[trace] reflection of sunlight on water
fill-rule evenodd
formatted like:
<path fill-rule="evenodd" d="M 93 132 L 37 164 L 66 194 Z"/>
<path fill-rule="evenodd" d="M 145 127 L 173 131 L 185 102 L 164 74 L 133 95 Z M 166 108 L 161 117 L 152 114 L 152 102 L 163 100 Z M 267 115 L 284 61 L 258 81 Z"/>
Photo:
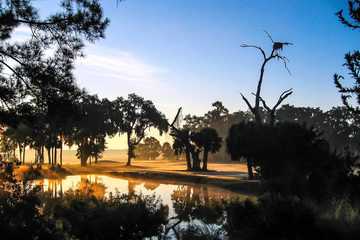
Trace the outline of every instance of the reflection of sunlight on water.
<path fill-rule="evenodd" d="M 224 189 L 205 185 L 195 184 L 164 184 L 158 181 L 153 181 L 146 179 L 133 179 L 117 178 L 99 175 L 77 175 L 73 176 L 68 176 L 64 179 L 45 179 L 36 181 L 35 184 L 42 185 L 43 192 L 51 192 L 53 196 L 58 197 L 62 196 L 63 193 L 69 190 L 78 190 L 82 192 L 91 191 L 97 198 L 108 197 L 110 193 L 132 194 L 155 195 L 156 198 L 160 198 L 163 204 L 169 206 L 169 217 L 175 216 L 174 199 L 180 197 L 187 202 L 189 198 L 193 201 L 205 201 L 209 199 L 215 199 L 219 200 L 224 199 L 229 199 L 233 197 L 239 197 L 240 195 Z"/>

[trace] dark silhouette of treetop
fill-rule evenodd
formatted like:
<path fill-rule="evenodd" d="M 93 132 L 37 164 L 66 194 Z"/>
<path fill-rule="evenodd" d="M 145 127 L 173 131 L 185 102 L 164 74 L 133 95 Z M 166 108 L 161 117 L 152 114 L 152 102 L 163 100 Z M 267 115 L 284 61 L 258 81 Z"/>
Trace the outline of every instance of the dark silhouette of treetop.
<path fill-rule="evenodd" d="M 345 106 L 358 118 L 360 111 L 359 107 L 360 103 L 360 50 L 356 50 L 345 54 L 345 61 L 344 66 L 347 68 L 349 76 L 354 79 L 354 83 L 352 87 L 344 86 L 342 82 L 345 78 L 343 76 L 338 74 L 334 74 L 334 83 L 338 90 L 341 94 L 342 101 Z M 360 0 L 352 0 L 348 2 L 349 19 L 344 17 L 343 10 L 340 10 L 337 15 L 341 23 L 348 27 L 352 28 L 354 30 L 358 30 L 360 27 Z M 350 100 L 355 96 L 356 100 L 351 103 Z"/>
<path fill-rule="evenodd" d="M 360 1 L 358 0 L 351 0 L 349 1 L 348 2 L 348 8 L 350 19 L 350 20 L 345 17 L 343 11 L 343 10 L 338 11 L 336 14 L 341 22 L 342 23 L 347 26 L 355 30 L 360 28 Z"/>
<path fill-rule="evenodd" d="M 33 1 L 25 0 L 10 0 L 1 2 L 0 23 L 0 76 L 1 80 L 0 89 L 0 100 L 10 108 L 11 100 L 22 95 L 30 95 L 36 98 L 38 93 L 37 89 L 39 86 L 38 80 L 46 78 L 48 79 L 53 78 L 58 81 L 65 80 L 69 82 L 73 77 L 71 72 L 73 68 L 73 63 L 75 58 L 82 55 L 81 50 L 84 45 L 84 40 L 92 42 L 103 37 L 109 20 L 103 16 L 103 12 L 99 1 L 95 0 L 65 0 L 61 1 L 60 8 L 57 12 L 47 17 L 43 18 L 39 14 L 37 9 L 33 6 Z M 21 25 L 31 30 L 31 35 L 28 40 L 21 42 L 10 41 L 14 30 Z M 5 72 L 5 69 L 12 73 L 9 77 Z M 46 50 L 50 50 L 54 53 L 49 55 Z"/>
<path fill-rule="evenodd" d="M 221 148 L 222 138 L 218 136 L 218 135 L 217 131 L 213 128 L 204 128 L 197 132 L 192 135 L 192 140 L 203 152 L 203 163 L 202 170 L 206 171 L 208 170 L 207 166 L 208 160 L 208 156 L 209 152 L 213 153 L 217 152 Z"/>

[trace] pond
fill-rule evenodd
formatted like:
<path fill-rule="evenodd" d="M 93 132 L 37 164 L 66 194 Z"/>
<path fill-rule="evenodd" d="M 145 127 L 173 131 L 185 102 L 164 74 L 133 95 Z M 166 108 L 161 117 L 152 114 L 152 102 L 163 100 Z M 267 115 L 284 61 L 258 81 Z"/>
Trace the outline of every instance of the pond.
<path fill-rule="evenodd" d="M 107 197 L 111 194 L 135 194 L 150 195 L 160 199 L 164 205 L 168 206 L 169 210 L 169 218 L 174 217 L 176 214 L 174 207 L 174 202 L 182 200 L 197 202 L 200 204 L 208 204 L 211 202 L 216 201 L 229 200 L 233 198 L 241 199 L 252 198 L 254 197 L 237 193 L 217 187 L 204 184 L 198 184 L 170 181 L 153 180 L 134 178 L 121 178 L 102 175 L 74 175 L 61 179 L 45 179 L 37 180 L 36 184 L 42 187 L 42 190 L 46 192 L 51 192 L 54 197 L 61 197 L 63 193 L 69 190 L 79 190 L 85 193 L 90 193 L 99 198 Z"/>

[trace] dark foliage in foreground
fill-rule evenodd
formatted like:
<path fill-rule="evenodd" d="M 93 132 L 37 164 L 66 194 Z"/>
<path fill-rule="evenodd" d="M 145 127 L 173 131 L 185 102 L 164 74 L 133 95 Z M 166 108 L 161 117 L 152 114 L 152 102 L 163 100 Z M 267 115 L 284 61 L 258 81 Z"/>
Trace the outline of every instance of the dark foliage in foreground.
<path fill-rule="evenodd" d="M 131 198 L 126 195 L 118 195 L 112 196 L 108 199 L 98 199 L 90 195 L 85 195 L 79 192 L 67 192 L 63 198 L 56 199 L 45 195 L 41 195 L 38 188 L 33 187 L 29 184 L 17 181 L 10 171 L 1 173 L 0 188 L 0 231 L 3 233 L 0 239 L 55 239 L 122 239 L 131 240 L 142 239 L 146 237 L 159 236 L 163 231 L 163 227 L 167 222 L 168 210 L 158 200 L 153 197 L 147 197 L 132 195 Z"/>
<path fill-rule="evenodd" d="M 39 210 L 41 202 L 37 194 L 38 190 L 20 182 L 16 181 L 10 168 L 10 171 L 5 171 L 1 172 L 0 189 L 0 230 L 2 234 L 1 239 L 36 239 L 43 240 L 50 239 L 48 240 L 57 239 L 66 239 L 66 233 L 57 231 L 54 222 L 45 220 Z"/>
<path fill-rule="evenodd" d="M 55 204 L 45 210 L 50 212 L 46 215 L 51 216 L 51 213 L 59 224 L 66 232 L 70 232 L 79 239 L 130 239 L 128 240 L 142 239 L 145 237 L 158 236 L 161 234 L 167 218 L 167 208 L 161 206 L 159 202 L 152 197 L 132 196 L 130 200 L 127 195 L 112 197 L 106 200 L 99 200 L 93 197 L 86 196 L 82 196 L 78 193 L 70 193 L 62 199 L 55 200 Z"/>
<path fill-rule="evenodd" d="M 342 219 L 338 219 L 330 218 L 320 214 L 318 209 L 308 202 L 291 197 L 285 198 L 273 195 L 260 199 L 258 203 L 254 203 L 250 201 L 231 203 L 227 208 L 226 212 L 228 217 L 226 226 L 230 239 L 241 239 L 245 240 L 266 239 L 270 240 L 274 239 L 295 239 L 299 240 L 306 239 L 358 239 L 360 236 L 359 228 L 360 224 L 359 218 L 343 225 Z"/>
<path fill-rule="evenodd" d="M 292 194 L 300 196 L 309 195 L 319 199 L 338 193 L 342 193 L 351 182 L 356 179 L 353 170 L 356 165 L 356 158 L 348 154 L 339 155 L 330 151 L 328 142 L 322 139 L 320 134 L 315 131 L 297 123 L 279 123 L 274 126 L 268 125 L 258 125 L 252 122 L 247 123 L 241 123 L 234 125 L 230 128 L 227 144 L 228 150 L 234 160 L 244 157 L 254 160 L 254 166 L 266 189 L 273 192 L 279 192 L 283 194 Z"/>

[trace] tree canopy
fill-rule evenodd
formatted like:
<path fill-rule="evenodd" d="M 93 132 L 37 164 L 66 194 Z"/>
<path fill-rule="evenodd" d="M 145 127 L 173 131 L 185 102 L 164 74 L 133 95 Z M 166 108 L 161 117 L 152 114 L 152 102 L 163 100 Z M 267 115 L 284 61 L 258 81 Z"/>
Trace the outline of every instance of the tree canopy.
<path fill-rule="evenodd" d="M 128 158 L 127 165 L 131 165 L 131 159 L 135 157 L 134 151 L 136 146 L 142 141 L 146 134 L 146 131 L 151 129 L 156 129 L 159 131 L 160 135 L 168 130 L 168 123 L 164 115 L 160 111 L 156 109 L 155 105 L 150 100 L 146 100 L 143 98 L 135 94 L 129 94 L 127 99 L 122 98 L 118 98 L 114 101 L 115 107 L 117 111 L 122 113 L 122 117 L 120 120 L 118 127 L 118 133 L 126 133 L 128 148 Z"/>

